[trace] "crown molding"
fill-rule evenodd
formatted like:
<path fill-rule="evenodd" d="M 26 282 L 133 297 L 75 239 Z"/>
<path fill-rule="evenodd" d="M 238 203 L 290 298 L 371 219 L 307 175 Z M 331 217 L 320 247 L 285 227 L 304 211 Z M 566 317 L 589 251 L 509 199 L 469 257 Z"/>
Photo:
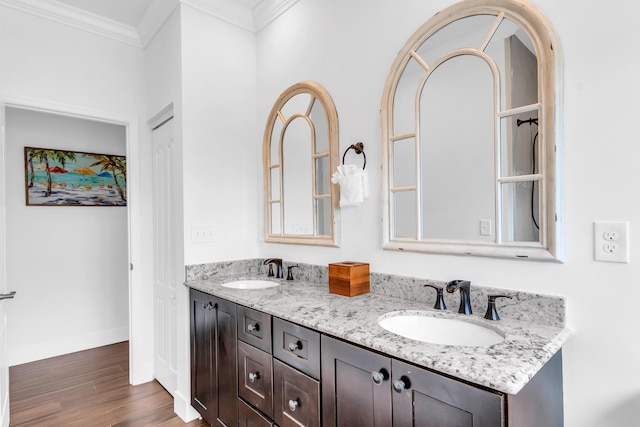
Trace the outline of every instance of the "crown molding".
<path fill-rule="evenodd" d="M 0 6 L 4 6 L 114 40 L 140 48 L 145 48 L 169 17 L 180 4 L 186 5 L 221 20 L 253 33 L 256 33 L 267 26 L 300 0 L 264 0 L 252 11 L 231 0 L 163 0 L 155 2 L 149 8 L 136 28 L 72 7 L 54 0 L 0 0 Z"/>
<path fill-rule="evenodd" d="M 252 11 L 242 6 L 231 0 L 178 0 L 183 4 L 187 5 L 231 24 L 251 32 L 256 33 L 268 25 L 300 0 L 264 0 Z"/>
<path fill-rule="evenodd" d="M 250 10 L 230 0 L 180 0 L 180 3 L 191 7 L 204 13 L 239 27 L 253 33 L 254 32 L 253 17 Z"/>
<path fill-rule="evenodd" d="M 253 10 L 254 32 L 258 32 L 267 26 L 300 0 L 264 0 Z"/>
<path fill-rule="evenodd" d="M 0 5 L 5 6 L 69 26 L 95 34 L 137 47 L 143 47 L 136 29 L 132 27 L 95 15 L 53 0 L 0 0 Z"/>
<path fill-rule="evenodd" d="M 137 26 L 137 30 L 142 46 L 146 48 L 146 47 L 167 20 L 179 6 L 180 2 L 177 0 L 158 0 L 153 2 L 147 10 Z"/>

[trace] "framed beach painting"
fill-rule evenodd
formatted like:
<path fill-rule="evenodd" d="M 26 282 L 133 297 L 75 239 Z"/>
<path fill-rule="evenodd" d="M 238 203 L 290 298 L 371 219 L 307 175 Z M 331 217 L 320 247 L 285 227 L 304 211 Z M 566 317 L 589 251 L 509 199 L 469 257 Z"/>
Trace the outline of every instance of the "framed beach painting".
<path fill-rule="evenodd" d="M 89 153 L 42 148 L 24 147 L 26 205 L 34 206 L 126 206 L 127 202 L 126 177 L 126 157 L 117 155 Z"/>

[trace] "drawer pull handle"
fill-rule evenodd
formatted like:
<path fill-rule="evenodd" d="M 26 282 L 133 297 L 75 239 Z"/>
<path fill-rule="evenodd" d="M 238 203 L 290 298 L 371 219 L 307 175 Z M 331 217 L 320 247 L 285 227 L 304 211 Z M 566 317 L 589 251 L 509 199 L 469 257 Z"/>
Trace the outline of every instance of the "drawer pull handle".
<path fill-rule="evenodd" d="M 301 341 L 298 340 L 298 341 L 294 343 L 292 342 L 288 344 L 288 347 L 290 351 L 295 352 L 302 349 L 303 345 Z"/>
<path fill-rule="evenodd" d="M 297 398 L 294 400 L 289 400 L 288 403 L 289 409 L 291 412 L 295 412 L 296 408 L 300 405 L 300 403 Z"/>
<path fill-rule="evenodd" d="M 258 372 L 254 372 L 256 373 L 249 373 L 248 376 L 250 382 L 255 382 L 255 381 L 260 379 L 260 373 Z"/>
<path fill-rule="evenodd" d="M 211 310 L 216 309 L 218 308 L 217 304 L 218 303 L 214 304 L 210 302 L 209 302 L 207 303 L 202 303 L 202 308 L 207 310 Z"/>
<path fill-rule="evenodd" d="M 400 393 L 405 390 L 410 388 L 411 384 L 409 378 L 403 375 L 400 379 L 393 382 L 393 387 L 396 392 Z"/>
<path fill-rule="evenodd" d="M 260 329 L 260 327 L 258 323 L 254 323 L 256 324 L 248 324 L 247 327 L 247 331 L 250 333 L 258 332 Z"/>
<path fill-rule="evenodd" d="M 383 368 L 378 371 L 373 371 L 371 374 L 372 379 L 375 384 L 380 384 L 384 381 L 388 380 L 389 378 L 389 374 L 387 370 Z"/>

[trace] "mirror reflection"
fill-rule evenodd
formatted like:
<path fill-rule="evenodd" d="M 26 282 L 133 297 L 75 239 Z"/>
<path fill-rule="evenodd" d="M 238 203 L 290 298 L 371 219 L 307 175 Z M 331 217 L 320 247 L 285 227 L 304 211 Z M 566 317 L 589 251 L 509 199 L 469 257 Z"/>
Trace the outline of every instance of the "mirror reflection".
<path fill-rule="evenodd" d="M 436 15 L 411 37 L 397 58 L 387 81 L 383 103 L 383 125 L 387 200 L 389 204 L 385 220 L 387 231 L 385 247 L 395 249 L 548 259 L 558 259 L 554 227 L 548 220 L 550 214 L 556 219 L 554 177 L 554 124 L 555 113 L 554 54 L 544 18 L 533 8 L 525 13 L 509 2 L 490 3 L 472 0 L 459 3 Z"/>
<path fill-rule="evenodd" d="M 312 82 L 301 82 L 287 89 L 274 104 L 266 126 L 263 144 L 263 156 L 265 187 L 265 242 L 294 243 L 337 246 L 336 223 L 338 214 L 337 207 L 337 195 L 334 188 L 329 183 L 330 171 L 337 166 L 337 114 L 331 98 L 322 87 Z"/>

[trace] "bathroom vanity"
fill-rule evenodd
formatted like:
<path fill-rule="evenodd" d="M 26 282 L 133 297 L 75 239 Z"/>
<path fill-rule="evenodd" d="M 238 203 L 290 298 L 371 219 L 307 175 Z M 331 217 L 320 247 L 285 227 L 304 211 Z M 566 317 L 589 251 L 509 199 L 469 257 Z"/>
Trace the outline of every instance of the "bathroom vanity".
<path fill-rule="evenodd" d="M 231 289 L 220 285 L 243 277 L 227 277 L 190 281 L 192 344 L 192 404 L 211 425 L 270 426 L 382 426 L 439 425 L 506 427 L 563 425 L 561 347 L 571 333 L 565 328 L 508 319 L 492 322 L 479 315 L 463 316 L 453 310 L 439 311 L 431 309 L 432 304 L 372 293 L 351 298 L 329 293 L 326 284 L 298 281 L 275 280 L 281 285 L 263 289 Z M 455 346 L 431 344 L 403 337 L 385 330 L 378 323 L 380 319 L 398 311 L 474 322 L 494 330 L 505 338 L 501 342 L 488 346 Z"/>

